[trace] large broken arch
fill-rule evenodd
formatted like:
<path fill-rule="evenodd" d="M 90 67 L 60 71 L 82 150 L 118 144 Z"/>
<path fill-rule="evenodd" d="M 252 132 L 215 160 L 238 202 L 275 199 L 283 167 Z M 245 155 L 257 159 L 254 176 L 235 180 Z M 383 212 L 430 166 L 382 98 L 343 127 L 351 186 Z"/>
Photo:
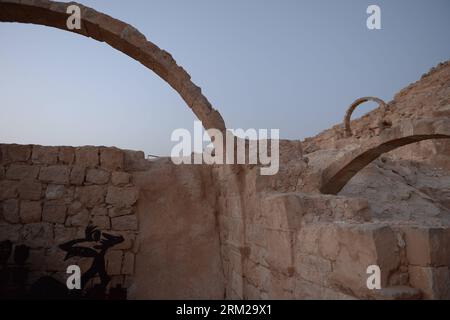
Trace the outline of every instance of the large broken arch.
<path fill-rule="evenodd" d="M 73 32 L 107 43 L 112 47 L 124 53 L 153 71 L 175 89 L 203 124 L 206 129 L 217 129 L 224 132 L 226 128 L 223 118 L 218 111 L 213 108 L 198 86 L 193 83 L 188 73 L 178 65 L 171 55 L 146 39 L 144 35 L 130 25 L 77 3 L 65 3 L 43 0 L 0 0 L 0 21 L 38 24 Z M 75 4 L 81 8 L 81 29 L 69 30 L 66 25 L 68 17 L 67 8 Z"/>

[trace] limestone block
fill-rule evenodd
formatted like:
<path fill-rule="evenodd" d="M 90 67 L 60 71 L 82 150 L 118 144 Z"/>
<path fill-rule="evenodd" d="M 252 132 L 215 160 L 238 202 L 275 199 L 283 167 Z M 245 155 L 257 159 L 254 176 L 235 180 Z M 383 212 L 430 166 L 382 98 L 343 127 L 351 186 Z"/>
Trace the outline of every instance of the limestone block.
<path fill-rule="evenodd" d="M 108 209 L 104 207 L 98 206 L 99 207 L 94 207 L 91 212 L 91 215 L 94 216 L 107 216 L 108 214 Z"/>
<path fill-rule="evenodd" d="M 432 267 L 410 266 L 409 269 L 410 282 L 412 286 L 421 290 L 425 299 L 450 300 L 450 271 L 449 267 Z"/>
<path fill-rule="evenodd" d="M 18 182 L 14 181 L 6 180 L 1 180 L 0 183 L 0 201 L 8 199 L 16 198 L 18 195 Z"/>
<path fill-rule="evenodd" d="M 49 222 L 53 223 L 64 224 L 65 222 L 67 209 L 66 205 L 62 204 L 58 202 L 53 201 L 51 202 L 45 202 L 44 205 L 42 215 L 42 220 L 45 222 Z"/>
<path fill-rule="evenodd" d="M 21 222 L 25 224 L 34 223 L 40 222 L 42 217 L 42 210 L 40 201 L 21 201 L 20 206 L 20 216 Z"/>
<path fill-rule="evenodd" d="M 24 162 L 29 160 L 31 155 L 31 146 L 25 145 L 20 145 L 10 144 L 12 145 L 7 145 L 6 155 L 6 159 L 11 162 Z"/>
<path fill-rule="evenodd" d="M 67 227 L 64 225 L 60 224 L 56 224 L 54 227 L 54 238 L 55 244 L 60 245 L 66 242 L 73 240 L 77 238 L 78 232 L 77 228 L 73 227 Z"/>
<path fill-rule="evenodd" d="M 18 189 L 20 198 L 24 200 L 40 200 L 42 192 L 42 185 L 40 182 L 27 180 L 24 180 L 20 182 Z"/>
<path fill-rule="evenodd" d="M 75 153 L 75 164 L 78 166 L 93 168 L 97 167 L 99 164 L 99 149 L 96 147 L 87 146 L 85 147 L 76 148 Z"/>
<path fill-rule="evenodd" d="M 20 223 L 19 208 L 19 201 L 15 199 L 9 199 L 11 200 L 7 200 L 3 201 L 2 206 L 3 217 L 6 222 L 14 224 Z"/>
<path fill-rule="evenodd" d="M 0 222 L 0 241 L 3 241 L 8 240 L 12 242 L 16 242 L 18 241 L 20 236 L 20 232 L 22 228 L 22 225 L 18 224 L 10 224 L 2 222 Z"/>
<path fill-rule="evenodd" d="M 125 275 L 130 275 L 134 274 L 134 262 L 135 256 L 134 254 L 130 252 L 126 252 L 124 255 L 123 260 L 122 271 L 121 273 Z"/>
<path fill-rule="evenodd" d="M 129 207 L 135 204 L 138 198 L 138 189 L 134 187 L 126 187 L 122 188 L 113 186 L 108 187 L 108 192 L 106 198 L 106 202 L 117 207 Z"/>
<path fill-rule="evenodd" d="M 108 230 L 111 228 L 111 224 L 110 219 L 108 216 L 94 216 L 92 217 L 91 218 L 91 224 L 98 227 L 100 229 L 104 230 Z"/>
<path fill-rule="evenodd" d="M 116 217 L 129 215 L 133 214 L 133 208 L 129 207 L 121 208 L 115 207 L 113 207 L 108 209 L 108 213 L 110 217 Z"/>
<path fill-rule="evenodd" d="M 46 199 L 51 200 L 53 200 L 62 199 L 66 193 L 66 187 L 62 185 L 48 185 L 45 195 Z"/>
<path fill-rule="evenodd" d="M 6 177 L 7 179 L 16 180 L 29 179 L 31 180 L 36 179 L 39 173 L 39 167 L 35 166 L 20 164 L 12 164 L 8 169 L 6 172 Z"/>
<path fill-rule="evenodd" d="M 89 216 L 89 212 L 87 209 L 83 209 L 77 213 L 73 215 L 68 216 L 66 220 L 65 225 L 69 227 L 84 227 L 88 225 L 90 220 Z"/>
<path fill-rule="evenodd" d="M 106 188 L 107 187 L 94 185 L 92 186 L 88 186 L 78 187 L 76 190 L 76 194 L 81 203 L 82 203 L 87 207 L 91 208 L 97 205 L 104 203 L 105 200 Z"/>
<path fill-rule="evenodd" d="M 411 265 L 422 266 L 450 266 L 450 228 L 432 228 L 423 226 L 425 227 L 412 227 L 404 228 L 407 253 L 408 260 Z"/>
<path fill-rule="evenodd" d="M 32 149 L 32 156 L 31 158 L 34 164 L 38 164 L 53 165 L 57 164 L 58 160 L 58 147 L 46 147 L 35 145 Z"/>
<path fill-rule="evenodd" d="M 113 230 L 122 231 L 131 231 L 138 230 L 138 224 L 137 217 L 133 215 L 129 215 L 131 216 L 126 216 L 116 217 L 111 219 L 112 227 Z"/>
<path fill-rule="evenodd" d="M 59 148 L 58 159 L 61 164 L 67 165 L 71 165 L 74 163 L 75 155 L 75 148 L 71 147 L 61 147 Z"/>
<path fill-rule="evenodd" d="M 121 274 L 123 254 L 121 250 L 111 250 L 106 253 L 105 257 L 106 263 L 106 267 L 108 275 L 119 275 Z"/>
<path fill-rule="evenodd" d="M 74 185 L 80 186 L 83 185 L 83 184 L 85 180 L 85 176 L 86 168 L 82 166 L 73 166 L 70 175 L 70 183 Z"/>
<path fill-rule="evenodd" d="M 129 174 L 125 172 L 113 172 L 112 175 L 112 184 L 116 186 L 123 186 L 129 184 L 130 180 L 130 174 Z"/>
<path fill-rule="evenodd" d="M 100 163 L 101 167 L 105 169 L 110 171 L 121 170 L 124 168 L 124 152 L 121 150 L 114 148 L 102 148 L 100 151 Z"/>
<path fill-rule="evenodd" d="M 87 172 L 86 178 L 86 182 L 100 185 L 109 183 L 108 182 L 110 177 L 110 173 L 107 171 L 99 169 L 88 169 Z"/>
<path fill-rule="evenodd" d="M 329 286 L 328 279 L 332 271 L 332 265 L 330 261 L 320 257 L 312 255 L 305 254 L 301 254 L 297 256 L 296 263 L 297 274 L 303 279 L 326 287 Z"/>
<path fill-rule="evenodd" d="M 70 168 L 71 167 L 59 165 L 54 166 L 42 167 L 39 175 L 39 179 L 44 182 L 48 183 L 57 184 L 69 184 Z"/>
<path fill-rule="evenodd" d="M 44 248 L 49 247 L 53 245 L 53 225 L 49 223 L 31 223 L 24 226 L 21 231 L 21 236 L 24 244 L 32 248 Z"/>

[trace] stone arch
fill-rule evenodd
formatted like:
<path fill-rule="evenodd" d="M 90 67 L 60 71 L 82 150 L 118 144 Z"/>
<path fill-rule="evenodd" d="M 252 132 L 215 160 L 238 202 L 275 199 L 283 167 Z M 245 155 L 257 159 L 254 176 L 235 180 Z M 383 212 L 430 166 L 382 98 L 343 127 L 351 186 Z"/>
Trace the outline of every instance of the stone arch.
<path fill-rule="evenodd" d="M 106 43 L 139 62 L 154 72 L 176 90 L 198 118 L 206 129 L 217 129 L 225 133 L 226 127 L 223 119 L 218 111 L 213 108 L 198 86 L 193 83 L 188 73 L 178 65 L 171 55 L 146 39 L 146 37 L 135 28 L 121 21 L 74 2 L 66 3 L 44 0 L 0 0 L 0 21 L 38 24 L 73 32 Z M 69 15 L 66 8 L 71 5 L 77 5 L 81 10 L 81 29 L 69 30 L 66 25 Z"/>
<path fill-rule="evenodd" d="M 380 109 L 381 107 L 382 114 L 382 118 L 387 110 L 387 104 L 381 99 L 374 97 L 364 97 L 356 100 L 348 109 L 345 116 L 344 120 L 345 136 L 350 138 L 353 134 L 351 128 L 351 117 L 354 111 L 357 107 L 363 103 L 370 101 L 373 101 L 379 104 Z M 380 119 L 379 121 L 381 125 L 384 119 Z"/>
<path fill-rule="evenodd" d="M 320 191 L 325 194 L 335 194 L 339 193 L 352 177 L 382 154 L 403 146 L 420 141 L 434 139 L 446 139 L 450 138 L 450 119 L 420 119 L 422 120 L 405 121 L 394 127 L 384 130 L 381 135 L 370 139 L 363 143 L 361 146 L 346 154 L 326 168 L 322 173 L 322 184 Z"/>

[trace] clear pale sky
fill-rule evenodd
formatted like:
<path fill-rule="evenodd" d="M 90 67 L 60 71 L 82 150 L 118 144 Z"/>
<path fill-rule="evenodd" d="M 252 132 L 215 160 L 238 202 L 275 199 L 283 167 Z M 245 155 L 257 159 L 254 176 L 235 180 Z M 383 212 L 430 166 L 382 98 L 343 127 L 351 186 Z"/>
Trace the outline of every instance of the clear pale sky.
<path fill-rule="evenodd" d="M 229 128 L 279 128 L 281 138 L 300 139 L 313 135 L 341 121 L 347 107 L 358 97 L 369 95 L 391 100 L 394 94 L 440 62 L 450 59 L 450 0 L 399 0 L 391 1 L 340 0 L 269 0 L 188 0 L 84 0 L 80 2 L 135 26 L 153 42 L 170 53 L 191 75 L 194 81 L 223 116 Z M 193 129 L 194 116 L 175 91 L 148 69 L 105 44 L 64 31 L 41 26 L 0 23 L 0 142 L 52 145 L 104 145 L 144 151 L 148 154 L 168 155 L 174 143 L 170 141 L 171 132 L 177 128 Z M 382 30 L 369 31 L 366 26 L 366 10 L 369 4 L 379 4 L 382 14 Z M 374 106 L 367 103 L 357 115 L 368 111 Z"/>

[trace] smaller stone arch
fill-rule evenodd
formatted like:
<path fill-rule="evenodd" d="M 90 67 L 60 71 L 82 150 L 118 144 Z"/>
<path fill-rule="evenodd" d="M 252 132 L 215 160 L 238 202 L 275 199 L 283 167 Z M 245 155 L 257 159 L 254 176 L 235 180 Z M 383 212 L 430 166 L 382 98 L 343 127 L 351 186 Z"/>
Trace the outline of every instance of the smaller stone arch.
<path fill-rule="evenodd" d="M 371 101 L 377 102 L 379 104 L 379 108 L 381 108 L 382 114 L 381 118 L 378 122 L 383 123 L 384 114 L 386 113 L 388 107 L 387 105 L 383 100 L 376 97 L 363 97 L 358 99 L 348 108 L 344 120 L 345 136 L 350 138 L 353 134 L 351 128 L 351 117 L 355 109 L 360 105 L 366 102 Z"/>
<path fill-rule="evenodd" d="M 420 141 L 435 139 L 450 139 L 450 119 L 446 118 L 439 118 L 435 119 L 425 119 L 404 121 L 394 127 L 389 128 L 383 131 L 380 135 L 364 141 L 359 147 L 347 153 L 342 157 L 335 161 L 324 170 L 321 176 L 322 186 L 320 189 L 321 193 L 328 194 L 338 194 L 342 189 L 357 173 L 382 154 L 403 146 Z"/>

